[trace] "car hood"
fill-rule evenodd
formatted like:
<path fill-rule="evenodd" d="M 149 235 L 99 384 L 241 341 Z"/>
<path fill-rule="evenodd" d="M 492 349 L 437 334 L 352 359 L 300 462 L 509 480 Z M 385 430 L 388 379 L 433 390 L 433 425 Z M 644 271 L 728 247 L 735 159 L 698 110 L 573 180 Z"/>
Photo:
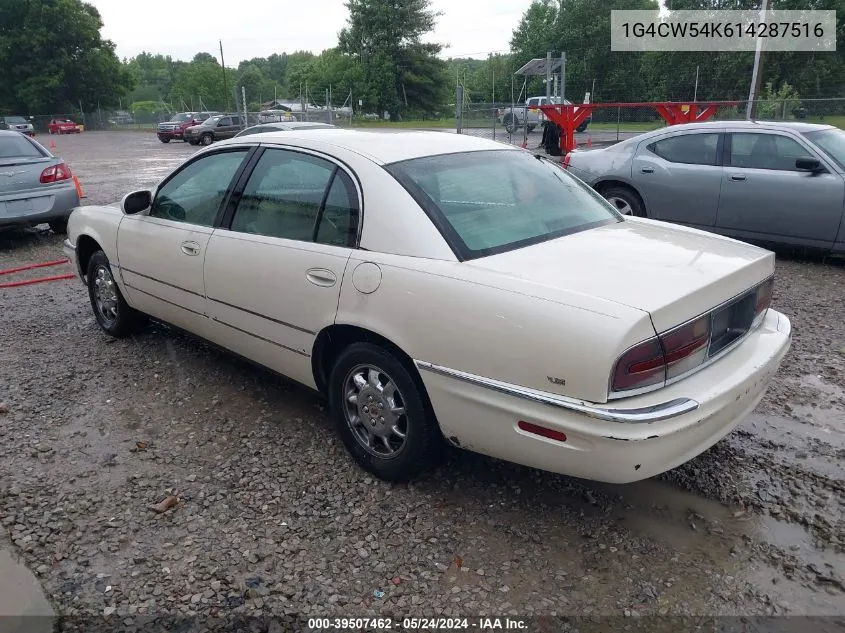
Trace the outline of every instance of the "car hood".
<path fill-rule="evenodd" d="M 550 298 L 555 291 L 584 294 L 649 312 L 657 332 L 662 332 L 705 312 L 765 280 L 774 273 L 774 254 L 764 249 L 702 231 L 644 219 L 627 219 L 622 222 L 584 231 L 546 242 L 469 262 L 471 266 L 491 271 L 520 282 L 522 292 Z"/>

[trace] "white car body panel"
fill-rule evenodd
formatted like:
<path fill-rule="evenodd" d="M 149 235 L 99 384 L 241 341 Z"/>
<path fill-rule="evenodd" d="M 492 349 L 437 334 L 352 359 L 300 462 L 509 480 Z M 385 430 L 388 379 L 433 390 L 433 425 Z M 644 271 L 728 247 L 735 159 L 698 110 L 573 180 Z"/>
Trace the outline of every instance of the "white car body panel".
<path fill-rule="evenodd" d="M 712 364 L 664 388 L 608 402 L 609 377 L 615 362 L 623 351 L 710 309 L 772 276 L 774 258 L 768 251 L 703 232 L 645 220 L 630 219 L 493 256 L 461 262 L 411 195 L 381 166 L 388 162 L 441 153 L 483 150 L 522 151 L 495 142 L 440 133 L 405 133 L 400 136 L 333 129 L 266 134 L 220 142 L 205 152 L 232 145 L 287 147 L 327 156 L 354 176 L 363 210 L 359 249 L 253 235 L 150 218 L 145 213 L 126 217 L 115 207 L 82 207 L 71 216 L 66 252 L 73 258 L 83 235 L 98 241 L 112 264 L 122 292 L 130 304 L 312 387 L 320 387 L 311 362 L 319 332 L 335 325 L 352 325 L 385 337 L 414 361 L 445 436 L 464 448 L 538 468 L 605 481 L 635 481 L 683 463 L 728 433 L 759 400 L 790 344 L 790 320 L 770 308 L 760 327 Z M 567 442 L 546 439 L 517 428 L 522 419 L 566 432 Z M 197 245 L 195 256 L 180 251 L 186 240 Z"/>

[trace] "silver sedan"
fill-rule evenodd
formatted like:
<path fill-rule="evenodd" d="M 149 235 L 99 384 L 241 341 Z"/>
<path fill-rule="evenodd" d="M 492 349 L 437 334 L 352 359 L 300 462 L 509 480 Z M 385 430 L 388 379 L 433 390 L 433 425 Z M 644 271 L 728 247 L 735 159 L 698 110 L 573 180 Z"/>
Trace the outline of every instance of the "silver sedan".
<path fill-rule="evenodd" d="M 19 132 L 0 130 L 0 228 L 35 225 L 47 222 L 56 233 L 66 233 L 67 220 L 71 212 L 81 201 L 70 169 L 62 159 L 54 156 L 45 148 L 34 140 Z"/>
<path fill-rule="evenodd" d="M 600 150 L 575 150 L 565 157 L 564 164 L 569 171 L 594 188 L 623 213 L 678 223 L 748 241 L 820 249 L 828 252 L 845 253 L 845 224 L 842 219 L 845 206 L 845 132 L 833 126 L 791 122 L 717 121 L 665 127 Z"/>

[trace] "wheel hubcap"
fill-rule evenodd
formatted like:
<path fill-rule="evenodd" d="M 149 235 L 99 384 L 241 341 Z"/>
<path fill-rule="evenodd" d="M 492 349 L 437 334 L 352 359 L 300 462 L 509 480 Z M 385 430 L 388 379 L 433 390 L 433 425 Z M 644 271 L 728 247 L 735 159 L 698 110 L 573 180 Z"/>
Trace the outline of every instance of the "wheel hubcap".
<path fill-rule="evenodd" d="M 344 411 L 346 420 L 357 442 L 369 453 L 381 458 L 395 457 L 404 447 L 408 428 L 404 401 L 392 378 L 379 368 L 371 365 L 358 365 L 348 373 L 344 383 L 345 404 Z"/>
<path fill-rule="evenodd" d="M 633 211 L 632 207 L 627 201 L 621 198 L 617 197 L 610 197 L 606 199 L 621 213 L 625 215 L 632 215 Z"/>
<path fill-rule="evenodd" d="M 105 322 L 109 324 L 115 321 L 118 315 L 118 298 L 116 285 L 110 271 L 105 266 L 99 266 L 95 272 L 93 294 L 98 313 Z"/>

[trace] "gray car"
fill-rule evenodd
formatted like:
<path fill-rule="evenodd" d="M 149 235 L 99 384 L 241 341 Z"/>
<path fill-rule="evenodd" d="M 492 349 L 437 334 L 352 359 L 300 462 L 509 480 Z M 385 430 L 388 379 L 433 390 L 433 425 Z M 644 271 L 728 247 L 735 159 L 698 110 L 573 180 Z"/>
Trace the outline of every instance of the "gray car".
<path fill-rule="evenodd" d="M 241 116 L 237 114 L 217 115 L 208 118 L 200 124 L 189 127 L 185 130 L 184 135 L 185 140 L 193 145 L 201 144 L 204 145 L 209 145 L 215 141 L 228 139 L 234 137 L 238 132 L 244 128 Z"/>
<path fill-rule="evenodd" d="M 845 200 L 845 132 L 833 126 L 791 122 L 717 121 L 670 126 L 626 140 L 605 149 L 571 152 L 563 161 L 567 169 L 599 192 L 621 212 L 682 224 L 746 241 L 820 249 L 828 252 L 845 253 L 845 224 L 842 219 Z"/>
<path fill-rule="evenodd" d="M 72 210 L 79 205 L 80 200 L 71 171 L 63 160 L 54 156 L 36 141 L 17 131 L 0 131 L 0 228 L 34 225 L 47 222 L 56 233 L 65 233 L 68 218 Z"/>
<path fill-rule="evenodd" d="M 273 132 L 295 130 L 320 129 L 333 128 L 337 126 L 325 123 L 311 122 L 287 121 L 289 122 L 275 122 L 265 123 L 249 127 L 238 132 L 235 136 L 238 137 L 267 132 Z"/>

